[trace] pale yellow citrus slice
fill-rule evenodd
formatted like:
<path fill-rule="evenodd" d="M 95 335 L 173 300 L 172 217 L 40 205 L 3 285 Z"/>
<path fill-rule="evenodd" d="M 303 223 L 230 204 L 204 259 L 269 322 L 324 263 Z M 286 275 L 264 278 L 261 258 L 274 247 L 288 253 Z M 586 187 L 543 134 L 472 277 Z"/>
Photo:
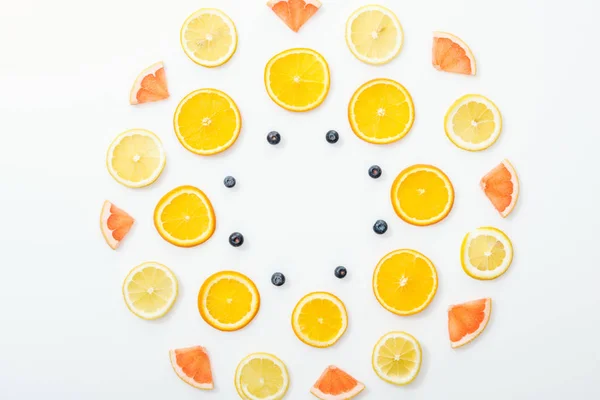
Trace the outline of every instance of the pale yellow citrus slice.
<path fill-rule="evenodd" d="M 476 279 L 485 280 L 495 279 L 505 273 L 512 263 L 513 255 L 513 249 L 512 244 L 509 238 L 505 233 L 498 229 L 493 227 L 481 227 L 471 232 L 467 233 L 462 243 L 461 250 L 461 261 L 463 269 L 468 275 Z"/>
<path fill-rule="evenodd" d="M 253 353 L 241 360 L 236 369 L 235 376 L 235 386 L 239 396 L 245 400 L 279 400 L 283 398 L 288 390 L 289 382 L 289 376 L 285 364 L 278 358 L 272 354 L 264 353 Z"/>
<path fill-rule="evenodd" d="M 417 376 L 420 370 L 422 359 L 422 351 L 419 342 L 411 335 L 405 332 L 394 331 L 388 333 L 381 337 L 374 347 L 372 355 L 372 365 L 375 372 L 383 381 L 397 385 L 405 385 L 411 383 Z"/>
<path fill-rule="evenodd" d="M 172 307 L 177 297 L 178 291 L 178 283 L 176 278 L 172 271 L 164 265 L 154 262 L 146 262 L 133 268 L 125 278 L 122 289 L 125 302 L 129 310 L 134 314 L 143 319 L 151 320 L 159 318 L 165 315 Z"/>
<path fill-rule="evenodd" d="M 445 115 L 444 126 L 447 137 L 459 148 L 470 151 L 480 151 L 486 149 L 495 143 L 501 134 L 502 126 L 502 118 L 499 109 L 491 100 L 484 96 L 476 94 L 468 94 L 455 101 Z"/>
<path fill-rule="evenodd" d="M 348 318 L 345 306 L 342 301 L 331 293 L 323 292 L 314 292 L 306 295 L 298 302 L 293 311 L 292 316 L 292 327 L 295 334 L 302 342 L 311 346 L 320 348 L 332 346 L 339 340 L 346 330 L 348 323 Z"/>

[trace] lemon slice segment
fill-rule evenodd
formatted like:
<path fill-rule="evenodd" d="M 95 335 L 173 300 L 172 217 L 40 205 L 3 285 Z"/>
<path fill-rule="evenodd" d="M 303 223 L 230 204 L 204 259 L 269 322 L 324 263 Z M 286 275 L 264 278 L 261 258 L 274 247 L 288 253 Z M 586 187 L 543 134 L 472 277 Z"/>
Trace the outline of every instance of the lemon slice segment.
<path fill-rule="evenodd" d="M 133 268 L 125 278 L 122 289 L 124 300 L 129 310 L 138 317 L 149 320 L 153 320 L 164 316 L 172 307 L 177 297 L 178 291 L 178 283 L 176 278 L 172 271 L 164 265 L 154 262 L 146 262 Z"/>

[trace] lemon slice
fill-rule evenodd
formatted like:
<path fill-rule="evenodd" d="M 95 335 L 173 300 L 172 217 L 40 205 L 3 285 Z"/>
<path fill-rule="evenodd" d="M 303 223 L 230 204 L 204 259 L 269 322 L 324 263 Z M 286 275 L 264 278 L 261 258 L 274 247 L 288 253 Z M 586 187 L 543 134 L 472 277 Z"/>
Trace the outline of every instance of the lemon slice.
<path fill-rule="evenodd" d="M 160 175 L 163 170 L 166 163 L 166 156 L 160 139 L 153 133 L 147 130 L 141 129 L 132 129 L 119 134 L 113 141 L 109 147 L 107 153 L 106 162 L 108 170 L 112 177 L 118 182 L 125 186 L 133 188 L 138 188 L 147 186 L 153 183 Z"/>
<path fill-rule="evenodd" d="M 390 383 L 398 385 L 405 385 L 410 383 L 415 379 L 419 372 L 422 361 L 422 351 L 419 342 L 411 335 L 405 332 L 389 332 L 380 338 L 373 349 L 372 360 L 372 365 L 375 372 L 381 379 Z"/>
<path fill-rule="evenodd" d="M 495 143 L 501 133 L 502 127 L 502 118 L 499 110 L 495 104 L 489 99 L 484 96 L 476 94 L 468 94 L 455 101 L 446 113 L 444 124 L 446 135 L 456 146 L 462 149 L 470 151 L 480 151 L 486 149 Z"/>
<path fill-rule="evenodd" d="M 411 130 L 415 117 L 415 110 L 411 95 L 404 86 L 395 81 L 388 79 L 377 79 L 367 82 L 357 89 L 350 101 L 348 109 L 348 118 L 353 131 L 360 138 L 370 143 L 379 144 L 387 144 L 400 140 Z"/>
<path fill-rule="evenodd" d="M 323 292 L 314 292 L 306 295 L 298 302 L 293 311 L 292 318 L 292 328 L 297 337 L 303 342 L 311 346 L 320 348 L 332 346 L 339 340 L 346 330 L 348 323 L 348 318 L 345 306 L 342 301 L 331 293 Z"/>
<path fill-rule="evenodd" d="M 182 26 L 180 34 L 180 39 L 182 47 L 187 56 L 193 61 L 198 64 L 207 67 L 216 67 L 225 63 L 232 57 L 236 50 L 237 46 L 237 32 L 233 21 L 221 10 L 209 8 L 203 8 L 191 14 L 185 21 Z"/>
<path fill-rule="evenodd" d="M 277 400 L 282 399 L 288 390 L 289 382 L 289 376 L 285 364 L 278 358 L 272 354 L 264 353 L 253 353 L 244 358 L 237 366 L 235 374 L 235 383 L 236 389 L 240 397 L 245 400 Z"/>
<path fill-rule="evenodd" d="M 265 86 L 268 94 L 273 101 L 286 110 L 298 112 L 312 110 L 321 104 L 327 96 L 330 85 L 330 77 L 328 64 L 321 54 L 313 50 L 304 48 L 295 48 L 281 52 L 270 59 L 265 68 Z"/>
<path fill-rule="evenodd" d="M 513 258 L 513 249 L 511 241 L 506 234 L 497 228 L 489 227 L 481 227 L 467 234 L 462 242 L 461 251 L 461 261 L 463 269 L 468 275 L 476 279 L 485 280 L 495 279 L 505 273 L 510 266 Z"/>
<path fill-rule="evenodd" d="M 172 271 L 165 266 L 155 262 L 146 262 L 133 268 L 125 278 L 122 289 L 125 302 L 129 310 L 134 314 L 143 319 L 151 320 L 159 318 L 163 316 L 171 309 L 178 295 L 178 283 L 176 278 Z"/>
<path fill-rule="evenodd" d="M 391 10 L 379 5 L 367 5 L 356 10 L 349 18 L 346 24 L 346 41 L 349 48 L 353 55 L 360 60 L 366 63 L 373 64 L 383 64 L 389 62 L 398 55 L 402 47 L 404 37 L 402 27 L 397 17 Z"/>

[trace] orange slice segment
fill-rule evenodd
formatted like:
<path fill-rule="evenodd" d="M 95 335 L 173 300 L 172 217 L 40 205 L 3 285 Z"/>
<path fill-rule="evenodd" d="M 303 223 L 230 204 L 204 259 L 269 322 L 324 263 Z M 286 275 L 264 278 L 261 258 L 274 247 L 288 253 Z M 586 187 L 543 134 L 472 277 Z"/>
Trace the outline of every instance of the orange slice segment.
<path fill-rule="evenodd" d="M 474 55 L 466 44 L 459 38 L 449 33 L 441 32 L 434 32 L 433 37 L 432 63 L 435 68 L 441 71 L 470 75 L 476 75 L 476 64 Z"/>
<path fill-rule="evenodd" d="M 149 102 L 153 102 L 163 100 L 169 97 L 169 93 L 166 78 L 163 62 L 158 62 L 147 68 L 140 73 L 136 79 L 130 93 L 130 104 L 135 105 Z"/>
<path fill-rule="evenodd" d="M 491 314 L 492 304 L 491 298 L 485 298 L 460 304 L 450 306 L 448 310 L 448 330 L 452 348 L 458 348 L 470 342 L 480 335 L 487 325 Z"/>
<path fill-rule="evenodd" d="M 515 206 L 518 198 L 519 190 L 519 183 L 516 171 L 512 165 L 508 160 L 503 160 L 499 165 L 494 168 L 481 179 L 480 185 L 485 194 L 502 217 L 506 217 L 511 213 Z"/>
<path fill-rule="evenodd" d="M 100 225 L 103 236 L 107 243 L 113 250 L 117 248 L 121 242 L 130 230 L 135 220 L 127 213 L 123 210 L 117 207 L 109 201 L 105 201 L 102 208 L 100 219 Z"/>
<path fill-rule="evenodd" d="M 210 360 L 205 348 L 200 346 L 170 350 L 169 355 L 173 369 L 180 379 L 192 386 L 199 389 L 210 390 L 214 388 Z"/>
<path fill-rule="evenodd" d="M 271 8 L 279 18 L 287 24 L 289 28 L 296 32 L 318 11 L 321 6 L 321 2 L 318 0 L 269 0 L 266 5 Z"/>
<path fill-rule="evenodd" d="M 310 390 L 311 394 L 322 400 L 340 400 L 351 399 L 365 389 L 365 385 L 358 381 L 346 372 L 335 366 L 332 365 L 327 367 L 323 373 Z"/>

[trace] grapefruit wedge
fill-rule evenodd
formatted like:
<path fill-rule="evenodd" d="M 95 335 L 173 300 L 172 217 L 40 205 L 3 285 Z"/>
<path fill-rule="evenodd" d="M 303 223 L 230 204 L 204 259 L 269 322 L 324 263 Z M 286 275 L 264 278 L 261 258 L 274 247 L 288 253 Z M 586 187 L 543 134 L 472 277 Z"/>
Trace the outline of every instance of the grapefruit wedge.
<path fill-rule="evenodd" d="M 516 171 L 512 165 L 508 160 L 503 160 L 500 164 L 487 173 L 481 180 L 480 185 L 485 194 L 502 217 L 506 217 L 511 213 L 515 206 L 518 198 L 519 190 L 519 183 Z"/>
<path fill-rule="evenodd" d="M 487 325 L 491 314 L 492 304 L 491 298 L 485 298 L 451 306 L 448 308 L 448 330 L 452 348 L 458 348 L 470 342 L 480 335 Z"/>
<path fill-rule="evenodd" d="M 163 100 L 169 97 L 169 94 L 163 62 L 157 62 L 140 73 L 136 79 L 130 93 L 130 104 L 135 105 L 149 102 L 153 102 Z"/>
<path fill-rule="evenodd" d="M 269 0 L 266 5 L 271 8 L 279 18 L 287 24 L 289 28 L 296 32 L 318 11 L 321 6 L 321 2 L 318 0 Z"/>
<path fill-rule="evenodd" d="M 476 64 L 474 55 L 466 44 L 459 38 L 449 33 L 441 32 L 434 32 L 433 37 L 432 63 L 435 68 L 441 71 L 470 75 L 476 75 Z"/>
<path fill-rule="evenodd" d="M 327 367 L 323 373 L 316 382 L 310 391 L 316 397 L 323 400 L 340 400 L 351 399 L 362 391 L 365 387 L 364 385 L 348 374 L 335 366 L 332 365 Z"/>
<path fill-rule="evenodd" d="M 199 389 L 210 390 L 214 388 L 210 362 L 209 357 L 205 348 L 200 346 L 169 350 L 170 359 L 173 369 L 180 379 L 192 386 Z"/>
<path fill-rule="evenodd" d="M 117 207 L 109 201 L 105 201 L 102 208 L 100 219 L 100 225 L 103 236 L 107 243 L 113 250 L 117 248 L 122 240 L 126 236 L 134 222 L 134 220 L 131 216 L 121 209 Z"/>

